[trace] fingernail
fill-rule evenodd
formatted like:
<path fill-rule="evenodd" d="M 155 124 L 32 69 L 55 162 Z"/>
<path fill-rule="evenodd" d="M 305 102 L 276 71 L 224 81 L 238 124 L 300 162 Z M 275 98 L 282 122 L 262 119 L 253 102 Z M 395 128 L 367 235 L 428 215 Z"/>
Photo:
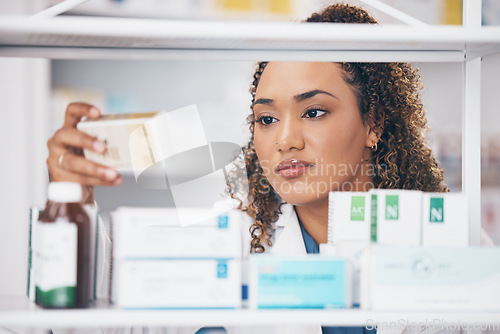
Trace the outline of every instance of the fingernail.
<path fill-rule="evenodd" d="M 111 169 L 106 169 L 104 173 L 105 177 L 110 181 L 116 179 L 116 178 L 118 175 L 118 174 L 115 170 Z"/>
<path fill-rule="evenodd" d="M 120 185 L 122 182 L 123 180 L 120 176 L 118 179 L 113 182 L 113 185 Z"/>
<path fill-rule="evenodd" d="M 93 143 L 93 148 L 95 151 L 100 153 L 105 151 L 106 147 L 105 147 L 104 143 L 98 140 L 95 140 Z"/>
<path fill-rule="evenodd" d="M 97 117 L 100 116 L 100 112 L 97 108 L 93 107 L 91 108 L 90 108 L 89 112 L 89 116 L 93 117 Z"/>

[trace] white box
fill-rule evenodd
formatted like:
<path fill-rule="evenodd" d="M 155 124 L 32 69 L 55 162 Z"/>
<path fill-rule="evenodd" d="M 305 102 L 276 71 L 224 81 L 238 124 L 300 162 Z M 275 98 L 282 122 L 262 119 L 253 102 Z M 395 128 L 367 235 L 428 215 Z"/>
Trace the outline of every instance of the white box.
<path fill-rule="evenodd" d="M 434 246 L 467 247 L 469 243 L 468 205 L 467 198 L 463 193 L 426 193 L 423 195 L 422 208 L 422 246 Z"/>
<path fill-rule="evenodd" d="M 391 311 L 500 311 L 500 247 L 478 248 L 442 248 L 396 247 L 372 245 L 367 267 L 363 267 L 363 278 L 370 287 L 370 291 L 363 291 L 362 300 L 369 301 L 370 306 L 363 303 L 363 307 L 371 306 L 372 310 Z"/>
<path fill-rule="evenodd" d="M 99 139 L 106 144 L 108 150 L 103 154 L 97 153 L 91 150 L 84 149 L 84 153 L 86 158 L 100 164 L 115 168 L 120 171 L 132 171 L 134 159 L 134 165 L 149 167 L 155 163 L 150 153 L 151 149 L 147 131 L 145 124 L 159 114 L 160 110 L 155 112 L 136 113 L 109 115 L 103 115 L 98 120 L 88 119 L 77 124 L 79 130 Z M 132 145 L 136 147 L 134 156 L 131 155 L 131 149 Z"/>
<path fill-rule="evenodd" d="M 353 280 L 352 284 L 353 304 L 355 307 L 360 305 L 361 283 L 360 284 L 361 276 L 361 262 L 362 254 L 370 248 L 370 242 L 366 241 L 339 241 L 336 246 L 336 256 L 343 258 L 348 259 L 352 265 L 352 276 Z"/>
<path fill-rule="evenodd" d="M 137 258 L 116 261 L 113 276 L 113 301 L 118 307 L 127 309 L 214 308 L 241 308 L 241 260 L 229 259 L 190 259 L 178 258 L 144 259 Z"/>
<path fill-rule="evenodd" d="M 379 189 L 370 191 L 372 207 L 371 236 L 371 241 L 379 244 L 386 245 L 417 246 L 421 245 L 421 210 L 422 192 L 409 190 L 398 190 Z M 374 215 L 375 211 L 378 214 Z"/>
<path fill-rule="evenodd" d="M 328 232 L 328 243 L 335 245 L 340 241 L 370 241 L 370 210 L 371 206 L 369 193 L 363 192 L 342 192 L 330 192 L 329 197 Z"/>
<path fill-rule="evenodd" d="M 210 209 L 192 208 L 191 211 L 199 213 L 198 218 L 206 213 L 206 218 L 199 223 L 183 227 L 177 213 L 176 208 L 143 208 L 121 207 L 112 213 L 111 227 L 113 244 L 113 255 L 114 259 L 131 258 L 186 257 L 215 257 L 240 258 L 242 254 L 241 212 L 237 210 L 232 210 L 213 216 L 214 212 Z"/>
<path fill-rule="evenodd" d="M 104 115 L 95 120 L 88 119 L 78 123 L 78 129 L 105 142 L 108 147 L 104 154 L 96 153 L 90 150 L 84 150 L 85 158 L 109 166 L 121 171 L 133 171 L 137 178 L 143 171 L 154 169 L 154 176 L 164 170 L 164 160 L 179 154 L 208 144 L 201 119 L 195 104 L 170 111 L 155 111 L 147 113 L 136 113 L 112 115 Z"/>
<path fill-rule="evenodd" d="M 249 302 L 250 308 L 258 309 L 303 308 L 352 308 L 352 268 L 349 261 L 341 258 L 316 255 L 292 256 L 279 256 L 260 254 L 250 255 L 249 264 L 250 283 L 249 288 Z"/>

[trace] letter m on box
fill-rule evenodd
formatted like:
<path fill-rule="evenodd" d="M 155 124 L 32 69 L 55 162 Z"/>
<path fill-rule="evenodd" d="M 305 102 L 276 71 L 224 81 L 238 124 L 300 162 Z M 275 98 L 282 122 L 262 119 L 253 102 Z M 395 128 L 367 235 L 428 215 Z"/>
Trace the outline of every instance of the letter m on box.
<path fill-rule="evenodd" d="M 434 197 L 430 198 L 430 214 L 429 221 L 432 223 L 443 223 L 444 221 L 444 201 L 442 197 L 432 198 Z"/>

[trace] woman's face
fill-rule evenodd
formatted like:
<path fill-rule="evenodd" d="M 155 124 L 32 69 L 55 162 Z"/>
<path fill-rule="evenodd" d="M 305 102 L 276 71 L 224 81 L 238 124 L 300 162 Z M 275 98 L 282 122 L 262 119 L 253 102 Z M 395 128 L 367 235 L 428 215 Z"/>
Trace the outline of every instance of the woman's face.
<path fill-rule="evenodd" d="M 292 62 L 272 62 L 267 65 L 262 75 L 256 91 L 253 109 L 256 122 L 254 132 L 255 149 L 265 175 L 275 190 L 286 202 L 296 205 L 304 205 L 327 199 L 329 191 L 340 190 L 369 190 L 374 169 L 369 169 L 370 147 L 378 141 L 376 136 L 362 120 L 355 95 L 348 84 L 343 80 L 341 67 L 334 63 Z"/>

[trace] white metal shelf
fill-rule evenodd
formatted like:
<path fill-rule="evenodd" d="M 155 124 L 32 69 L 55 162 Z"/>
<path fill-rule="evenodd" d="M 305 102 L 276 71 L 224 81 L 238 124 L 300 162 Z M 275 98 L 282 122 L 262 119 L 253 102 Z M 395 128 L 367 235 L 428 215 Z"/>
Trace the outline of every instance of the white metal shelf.
<path fill-rule="evenodd" d="M 344 60 L 339 58 L 349 58 L 352 62 L 351 52 L 361 61 L 401 61 L 401 55 L 406 55 L 403 60 L 411 60 L 412 56 L 417 59 L 426 53 L 428 61 L 463 61 L 466 53 L 475 57 L 500 52 L 500 27 L 465 28 L 458 26 L 438 26 L 416 27 L 393 25 L 323 24 L 288 22 L 249 22 L 191 21 L 85 17 L 57 17 L 50 19 L 39 19 L 24 17 L 0 16 L 0 56 L 41 56 L 59 59 L 61 54 L 68 56 L 68 49 L 80 58 L 91 57 L 93 51 L 103 56 L 107 52 L 115 56 L 120 53 L 127 54 L 129 58 L 148 57 L 148 52 L 155 53 L 158 58 L 162 52 L 166 57 L 185 59 L 185 55 L 204 58 L 208 55 L 230 58 L 264 59 L 278 53 L 280 59 L 303 60 L 317 59 L 322 60 Z"/>
<path fill-rule="evenodd" d="M 457 324 L 500 324 L 500 312 L 482 312 L 478 311 L 464 312 L 454 312 L 430 311 L 426 312 L 374 311 L 357 309 L 343 310 L 250 310 L 246 309 L 228 310 L 123 310 L 106 307 L 81 310 L 43 310 L 21 297 L 0 297 L 0 326 L 10 328 L 28 327 L 65 328 L 90 327 L 175 326 L 255 326 L 278 325 L 304 325 L 319 324 L 327 326 L 366 326 L 368 320 L 378 323 L 396 323 L 402 319 L 408 323 L 433 323 L 436 319 L 442 323 Z"/>

